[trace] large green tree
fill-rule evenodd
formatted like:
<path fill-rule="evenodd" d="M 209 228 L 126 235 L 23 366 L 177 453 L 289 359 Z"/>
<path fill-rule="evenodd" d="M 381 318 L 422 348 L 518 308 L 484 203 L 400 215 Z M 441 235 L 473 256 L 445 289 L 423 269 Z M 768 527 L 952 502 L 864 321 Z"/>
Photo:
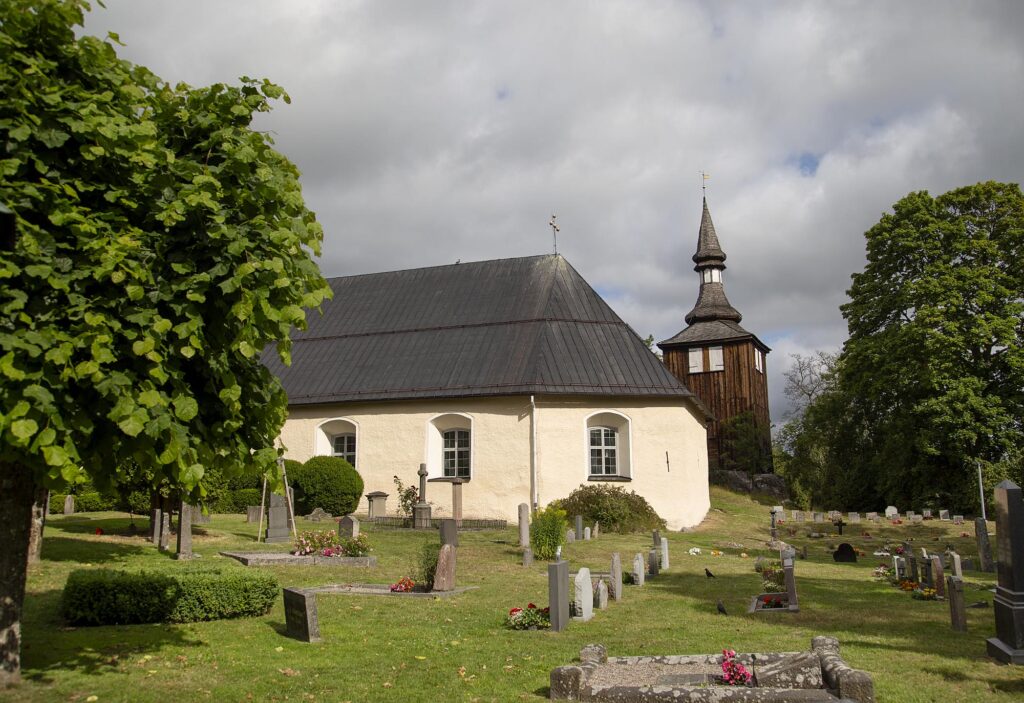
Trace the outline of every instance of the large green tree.
<path fill-rule="evenodd" d="M 865 494 L 900 502 L 934 501 L 961 509 L 977 508 L 976 465 L 981 462 L 989 485 L 1020 471 L 1017 459 L 1024 441 L 1024 198 L 1018 185 L 987 182 L 954 190 L 937 197 L 919 191 L 903 198 L 867 232 L 867 266 L 853 277 L 848 303 L 841 307 L 850 331 L 838 364 L 838 390 L 825 400 L 842 409 L 833 420 L 834 447 L 844 456 L 852 480 Z"/>
<path fill-rule="evenodd" d="M 120 467 L 135 462 L 158 484 L 165 481 L 197 503 L 204 498 L 204 472 L 213 468 L 225 476 L 274 470 L 275 441 L 286 414 L 286 396 L 259 360 L 261 350 L 276 342 L 278 353 L 288 360 L 290 327 L 304 324 L 304 308 L 317 306 L 329 291 L 313 260 L 323 233 L 302 199 L 296 168 L 272 148 L 270 137 L 251 128 L 253 114 L 269 110 L 269 100 L 288 97 L 274 84 L 242 78 L 240 85 L 199 88 L 166 84 L 146 69 L 117 58 L 112 38 L 75 37 L 88 5 L 81 0 L 1 0 L 0 23 L 0 198 L 8 226 L 0 242 L 0 623 L 0 686 L 18 680 L 20 621 L 33 497 L 38 488 L 61 488 L 84 473 L 101 489 L 118 484 Z"/>

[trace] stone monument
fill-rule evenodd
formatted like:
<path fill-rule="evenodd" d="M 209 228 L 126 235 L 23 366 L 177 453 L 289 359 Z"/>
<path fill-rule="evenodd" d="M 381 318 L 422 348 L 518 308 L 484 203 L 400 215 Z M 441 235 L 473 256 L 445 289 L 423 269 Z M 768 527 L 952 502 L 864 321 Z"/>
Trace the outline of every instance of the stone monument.
<path fill-rule="evenodd" d="M 174 558 L 181 560 L 193 559 L 192 544 L 192 529 L 191 520 L 193 507 L 187 503 L 182 502 L 180 507 L 178 525 L 176 551 Z"/>
<path fill-rule="evenodd" d="M 300 588 L 284 588 L 283 592 L 287 635 L 304 642 L 317 642 L 321 640 L 318 623 L 318 616 L 315 592 L 308 592 Z"/>
<path fill-rule="evenodd" d="M 368 516 L 370 520 L 385 517 L 386 513 L 386 501 L 388 494 L 381 491 L 374 491 L 366 495 L 369 505 Z"/>
<path fill-rule="evenodd" d="M 610 575 L 611 583 L 610 587 L 611 595 L 615 601 L 621 601 L 622 597 L 623 583 L 622 567 L 620 554 L 617 552 L 612 554 L 611 559 Z"/>
<path fill-rule="evenodd" d="M 998 556 L 997 577 L 998 583 L 993 603 L 996 629 L 996 636 L 987 640 L 988 655 L 1005 664 L 1024 664 L 1024 501 L 1020 487 L 1011 481 L 1005 480 L 995 487 L 997 552 Z"/>
<path fill-rule="evenodd" d="M 346 515 L 338 522 L 338 531 L 339 537 L 347 539 L 354 539 L 359 537 L 360 531 L 360 521 L 352 515 Z"/>
<path fill-rule="evenodd" d="M 288 528 L 288 522 L 287 518 L 288 508 L 286 498 L 282 495 L 275 493 L 271 493 L 269 499 L 268 518 L 265 539 L 266 543 L 281 543 L 290 541 L 291 537 Z"/>
<path fill-rule="evenodd" d="M 445 592 L 454 590 L 456 586 L 456 548 L 450 544 L 443 544 L 440 548 L 432 588 L 433 591 Z"/>
<path fill-rule="evenodd" d="M 548 565 L 549 614 L 552 631 L 557 632 L 563 631 L 569 625 L 569 596 L 568 591 L 569 571 L 568 562 L 563 559 Z"/>
<path fill-rule="evenodd" d="M 976 541 L 979 554 L 979 569 L 984 572 L 993 572 L 994 568 L 991 549 L 987 527 L 987 524 L 984 518 L 979 517 L 975 519 Z"/>
<path fill-rule="evenodd" d="M 439 532 L 441 544 L 449 544 L 457 548 L 459 541 L 458 536 L 457 521 L 454 519 L 445 519 L 440 522 Z"/>
<path fill-rule="evenodd" d="M 574 582 L 575 587 L 574 600 L 576 607 L 576 611 L 575 618 L 584 622 L 591 620 L 593 616 L 593 605 L 594 595 L 593 586 L 589 569 L 583 566 L 576 575 Z"/>
<path fill-rule="evenodd" d="M 427 468 L 425 463 L 421 463 L 418 471 L 419 481 L 419 492 L 418 501 L 413 507 L 413 527 L 416 529 L 431 529 L 431 507 L 426 501 Z"/>
<path fill-rule="evenodd" d="M 530 543 L 529 521 L 530 513 L 530 509 L 528 503 L 520 503 L 518 507 L 519 547 L 527 547 Z"/>

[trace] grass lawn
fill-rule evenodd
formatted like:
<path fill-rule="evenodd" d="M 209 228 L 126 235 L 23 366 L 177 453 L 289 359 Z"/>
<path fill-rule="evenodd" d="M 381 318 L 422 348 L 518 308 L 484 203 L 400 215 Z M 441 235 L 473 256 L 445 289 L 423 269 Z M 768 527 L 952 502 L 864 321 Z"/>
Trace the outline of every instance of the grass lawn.
<path fill-rule="evenodd" d="M 546 699 L 550 669 L 572 662 L 587 643 L 604 643 L 610 655 L 710 653 L 729 647 L 741 651 L 806 650 L 815 634 L 838 636 L 846 662 L 873 674 L 878 701 L 1019 701 L 1024 699 L 1024 667 L 999 666 L 985 656 L 985 639 L 994 634 L 993 608 L 967 610 L 969 633 L 951 631 L 947 603 L 917 601 L 887 584 L 873 581 L 870 572 L 881 560 L 869 554 L 881 543 L 913 537 L 913 545 L 939 551 L 950 542 L 965 556 L 974 556 L 973 530 L 934 520 L 915 526 L 850 525 L 844 538 L 810 539 L 808 524 L 799 524 L 797 536 L 787 536 L 788 522 L 780 535 L 799 548 L 808 544 L 810 558 L 796 563 L 801 612 L 746 615 L 746 606 L 761 584 L 752 562 L 757 554 L 778 558 L 766 549 L 768 508 L 747 497 L 712 488 L 712 511 L 698 531 L 670 535 L 671 568 L 641 588 L 627 585 L 623 601 L 562 633 L 505 630 L 501 620 L 511 606 L 547 602 L 546 562 L 522 568 L 515 529 L 460 533 L 458 584 L 480 588 L 449 599 L 318 595 L 322 644 L 306 644 L 285 637 L 282 601 L 266 617 L 192 624 L 69 628 L 59 618 L 60 592 L 69 572 L 76 568 L 139 567 L 173 570 L 183 565 L 158 552 L 141 537 L 114 536 L 129 524 L 121 513 L 97 513 L 48 519 L 42 563 L 30 571 L 23 629 L 23 686 L 0 694 L 4 701 L 312 700 L 325 701 L 507 701 Z M 332 567 L 270 567 L 283 586 L 357 582 L 387 583 L 414 572 L 421 545 L 438 534 L 368 529 L 378 565 L 371 569 Z M 202 564 L 234 568 L 218 551 L 255 550 L 255 528 L 241 516 L 216 515 L 210 525 L 196 526 L 194 546 Z M 620 551 L 627 572 L 635 552 L 649 549 L 650 535 L 602 535 L 599 540 L 568 545 L 564 553 L 574 568 L 608 571 L 611 552 Z M 992 574 L 966 573 L 966 602 L 991 601 Z M 856 564 L 834 564 L 826 545 L 847 541 L 869 553 Z M 716 614 L 716 599 L 723 599 L 730 616 Z M 299 529 L 324 529 L 328 527 L 300 520 Z M 705 552 L 700 557 L 686 554 L 695 545 Z M 711 548 L 721 548 L 724 556 L 710 557 Z M 718 578 L 705 578 L 705 566 Z"/>

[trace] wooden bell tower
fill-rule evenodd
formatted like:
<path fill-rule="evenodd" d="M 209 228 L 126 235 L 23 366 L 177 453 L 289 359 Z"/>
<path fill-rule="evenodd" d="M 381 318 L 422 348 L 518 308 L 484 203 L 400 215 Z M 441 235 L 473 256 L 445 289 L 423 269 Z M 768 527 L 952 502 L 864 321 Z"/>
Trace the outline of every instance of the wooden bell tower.
<path fill-rule="evenodd" d="M 726 256 L 720 245 L 705 197 L 696 253 L 692 257 L 700 283 L 698 298 L 694 308 L 684 317 L 687 327 L 671 338 L 658 343 L 667 368 L 700 398 L 714 416 L 708 427 L 708 460 L 710 469 L 737 469 L 754 473 L 771 472 L 771 443 L 766 372 L 766 356 L 771 350 L 754 335 L 739 325 L 742 316 L 729 302 L 725 294 L 723 280 Z M 730 425 L 730 432 L 723 434 L 723 423 Z"/>

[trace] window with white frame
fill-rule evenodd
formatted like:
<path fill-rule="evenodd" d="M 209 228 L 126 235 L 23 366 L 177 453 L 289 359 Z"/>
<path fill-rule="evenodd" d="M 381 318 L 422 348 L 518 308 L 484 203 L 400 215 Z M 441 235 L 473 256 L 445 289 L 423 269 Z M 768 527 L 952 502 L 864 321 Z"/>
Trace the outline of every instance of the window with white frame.
<path fill-rule="evenodd" d="M 709 371 L 720 371 L 724 370 L 723 348 L 720 346 L 708 347 L 709 357 Z"/>
<path fill-rule="evenodd" d="M 442 463 L 444 477 L 457 478 L 470 478 L 470 431 L 466 429 L 450 429 L 443 432 Z"/>
<path fill-rule="evenodd" d="M 722 282 L 722 269 L 714 268 L 703 269 L 703 283 L 711 283 L 713 282 L 718 283 Z"/>
<path fill-rule="evenodd" d="M 590 463 L 590 475 L 616 475 L 618 471 L 618 433 L 616 429 L 609 427 L 591 427 L 589 431 Z"/>
<path fill-rule="evenodd" d="M 755 368 L 758 372 L 762 372 L 762 374 L 764 370 L 763 355 L 761 351 L 755 348 L 754 351 L 754 358 Z"/>
<path fill-rule="evenodd" d="M 701 348 L 697 348 L 688 350 L 688 359 L 689 373 L 699 373 L 704 371 L 703 360 L 703 353 Z"/>
<path fill-rule="evenodd" d="M 332 443 L 333 447 L 332 455 L 338 457 L 342 458 L 354 467 L 356 466 L 356 437 L 354 433 L 334 434 Z"/>

